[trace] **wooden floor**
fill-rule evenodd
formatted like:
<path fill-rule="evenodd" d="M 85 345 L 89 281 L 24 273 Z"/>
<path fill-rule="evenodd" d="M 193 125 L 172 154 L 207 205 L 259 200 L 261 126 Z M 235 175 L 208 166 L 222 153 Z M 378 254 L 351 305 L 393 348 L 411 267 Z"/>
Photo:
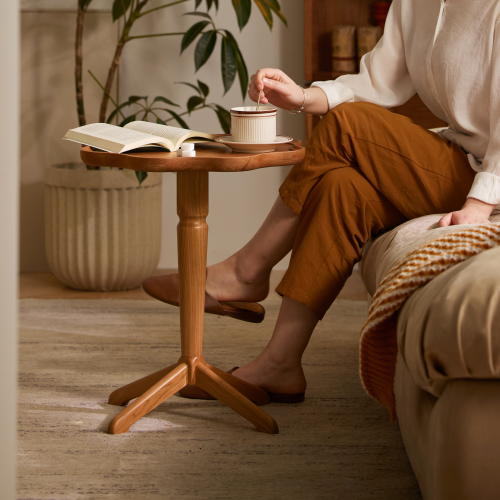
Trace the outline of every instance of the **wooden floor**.
<path fill-rule="evenodd" d="M 111 292 L 96 292 L 75 290 L 64 285 L 60 280 L 50 273 L 21 273 L 19 284 L 19 298 L 55 299 L 123 299 L 154 300 L 149 296 L 140 288 L 125 291 Z M 349 279 L 340 294 L 339 298 L 354 300 L 366 300 L 366 292 L 358 270 L 354 270 L 353 274 Z M 273 271 L 271 277 L 271 289 L 274 290 L 284 275 L 284 271 Z M 177 271 L 173 269 L 158 269 L 156 275 L 170 274 Z M 271 295 L 278 299 L 279 297 L 275 292 Z"/>

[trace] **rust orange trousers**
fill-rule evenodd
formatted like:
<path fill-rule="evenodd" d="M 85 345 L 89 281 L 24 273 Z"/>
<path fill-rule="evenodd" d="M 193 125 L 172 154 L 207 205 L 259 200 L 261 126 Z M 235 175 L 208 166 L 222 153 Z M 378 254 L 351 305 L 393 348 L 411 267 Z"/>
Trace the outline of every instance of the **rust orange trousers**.
<path fill-rule="evenodd" d="M 307 146 L 305 158 L 302 163 L 294 166 L 280 188 L 280 197 L 289 208 L 301 216 L 300 224 L 295 240 L 289 267 L 276 291 L 280 294 L 305 304 L 321 319 L 342 289 L 356 262 L 360 260 L 362 247 L 370 238 L 413 218 L 435 213 L 448 213 L 462 208 L 475 177 L 466 155 L 460 147 L 417 125 L 407 118 L 370 103 L 347 103 L 332 109 L 317 126 Z"/>

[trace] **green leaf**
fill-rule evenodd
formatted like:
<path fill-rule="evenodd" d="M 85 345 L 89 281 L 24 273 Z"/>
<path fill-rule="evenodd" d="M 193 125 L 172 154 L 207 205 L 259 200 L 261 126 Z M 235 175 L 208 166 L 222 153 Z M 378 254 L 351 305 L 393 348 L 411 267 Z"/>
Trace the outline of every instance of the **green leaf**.
<path fill-rule="evenodd" d="M 272 10 L 275 12 L 285 25 L 286 26 L 288 27 L 287 20 L 281 11 L 280 3 L 276 0 L 267 0 L 267 2 Z"/>
<path fill-rule="evenodd" d="M 224 108 L 218 105 L 214 105 L 216 106 L 216 110 L 215 111 L 219 120 L 219 122 L 224 132 L 224 133 L 229 134 L 231 130 L 231 116 L 229 111 L 228 111 Z"/>
<path fill-rule="evenodd" d="M 189 28 L 184 35 L 182 39 L 181 46 L 181 54 L 196 38 L 207 25 L 210 24 L 209 21 L 200 21 Z"/>
<path fill-rule="evenodd" d="M 204 97 L 207 97 L 209 93 L 209 86 L 199 80 L 197 80 L 198 86 L 202 93 Z"/>
<path fill-rule="evenodd" d="M 113 21 L 115 21 L 124 15 L 129 7 L 130 7 L 131 1 L 132 0 L 114 0 L 114 2 L 112 8 L 112 13 Z"/>
<path fill-rule="evenodd" d="M 210 15 L 206 13 L 200 12 L 189 12 L 182 15 L 190 15 L 204 17 L 212 21 L 212 19 Z"/>
<path fill-rule="evenodd" d="M 118 112 L 126 106 L 130 105 L 129 101 L 125 101 L 117 107 L 115 109 L 109 116 L 106 122 L 107 123 L 112 123 L 110 122 L 114 119 Z"/>
<path fill-rule="evenodd" d="M 190 97 L 187 104 L 188 112 L 191 113 L 196 107 L 197 106 L 204 103 L 204 99 L 199 96 L 194 96 Z"/>
<path fill-rule="evenodd" d="M 171 110 L 166 109 L 164 110 L 171 114 L 173 118 L 177 121 L 182 128 L 189 129 L 189 127 L 183 119 L 178 114 Z"/>
<path fill-rule="evenodd" d="M 162 102 L 169 105 L 173 106 L 180 107 L 179 105 L 174 103 L 168 99 L 164 97 L 160 96 L 158 96 L 153 100 L 153 104 L 155 102 Z"/>
<path fill-rule="evenodd" d="M 211 9 L 213 2 L 213 0 L 206 0 L 207 6 L 207 12 Z"/>
<path fill-rule="evenodd" d="M 219 8 L 219 0 L 214 0 L 214 4 L 216 9 L 217 12 Z"/>
<path fill-rule="evenodd" d="M 143 181 L 147 178 L 148 174 L 147 172 L 137 171 L 135 171 L 135 174 L 137 179 L 139 183 L 139 185 L 141 185 Z"/>
<path fill-rule="evenodd" d="M 239 27 L 241 31 L 247 23 L 249 19 L 251 12 L 251 0 L 232 0 L 233 7 L 236 13 Z"/>
<path fill-rule="evenodd" d="M 195 71 L 198 71 L 207 61 L 212 53 L 215 46 L 217 36 L 217 32 L 214 30 L 212 30 L 204 33 L 198 42 L 195 52 Z"/>
<path fill-rule="evenodd" d="M 270 29 L 272 29 L 273 25 L 273 18 L 271 9 L 269 5 L 266 0 L 254 0 L 255 3 L 261 12 Z"/>
<path fill-rule="evenodd" d="M 131 104 L 138 102 L 139 100 L 143 100 L 147 101 L 147 96 L 138 96 L 134 95 L 129 97 L 128 103 Z"/>
<path fill-rule="evenodd" d="M 196 0 L 195 5 L 195 9 L 197 9 L 202 2 L 202 0 Z"/>
<path fill-rule="evenodd" d="M 224 31 L 226 34 L 228 41 L 230 41 L 233 47 L 233 49 L 236 55 L 236 63 L 240 84 L 240 88 L 242 93 L 243 99 L 245 99 L 248 87 L 249 78 L 248 76 L 248 72 L 243 56 L 235 39 L 233 35 L 229 31 L 225 30 Z"/>
<path fill-rule="evenodd" d="M 135 120 L 136 118 L 136 113 L 125 118 L 119 125 L 121 127 L 122 127 L 131 122 Z"/>
<path fill-rule="evenodd" d="M 237 58 L 232 41 L 230 41 L 227 37 L 223 36 L 221 46 L 221 65 L 222 77 L 224 88 L 224 94 L 228 92 L 235 80 L 237 71 Z"/>
<path fill-rule="evenodd" d="M 177 84 L 182 84 L 190 87 L 200 94 L 201 97 L 202 95 L 202 93 L 199 88 L 192 84 L 188 82 L 174 82 Z"/>

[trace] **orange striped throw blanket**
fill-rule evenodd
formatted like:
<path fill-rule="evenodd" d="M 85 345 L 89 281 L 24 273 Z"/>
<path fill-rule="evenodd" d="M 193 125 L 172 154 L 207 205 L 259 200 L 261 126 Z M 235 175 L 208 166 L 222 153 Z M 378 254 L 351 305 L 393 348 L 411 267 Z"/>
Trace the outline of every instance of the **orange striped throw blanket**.
<path fill-rule="evenodd" d="M 483 251 L 500 245 L 500 224 L 480 225 L 444 235 L 428 242 L 406 256 L 386 275 L 376 292 L 369 310 L 368 318 L 361 332 L 360 355 L 360 369 L 362 382 L 368 394 L 379 401 L 389 409 L 392 421 L 395 421 L 395 397 L 393 388 L 397 355 L 397 320 L 399 311 L 413 292 L 447 269 Z"/>

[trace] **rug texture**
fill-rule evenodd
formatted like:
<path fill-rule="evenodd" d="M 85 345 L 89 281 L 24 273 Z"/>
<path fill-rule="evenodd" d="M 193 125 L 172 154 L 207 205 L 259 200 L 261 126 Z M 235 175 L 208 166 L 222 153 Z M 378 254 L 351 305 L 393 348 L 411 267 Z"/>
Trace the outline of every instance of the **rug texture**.
<path fill-rule="evenodd" d="M 397 425 L 389 423 L 384 409 L 363 391 L 358 372 L 359 332 L 366 318 L 366 302 L 337 300 L 318 327 L 304 358 L 304 367 L 308 383 L 305 402 L 297 405 L 270 405 L 263 407 L 279 423 L 279 435 L 261 434 L 244 419 L 217 401 L 193 401 L 174 396 L 132 427 L 129 433 L 115 436 L 106 434 L 107 424 L 121 409 L 106 404 L 108 394 L 118 387 L 175 362 L 180 355 L 178 309 L 154 301 L 128 300 L 49 300 L 23 299 L 20 303 L 20 362 L 18 500 L 127 499 L 264 499 L 343 499 L 421 499 L 418 486 L 408 461 Z M 207 315 L 205 322 L 204 355 L 208 362 L 225 369 L 248 362 L 259 353 L 271 335 L 280 302 L 272 298 L 264 303 L 268 314 L 263 324 L 255 325 Z"/>

